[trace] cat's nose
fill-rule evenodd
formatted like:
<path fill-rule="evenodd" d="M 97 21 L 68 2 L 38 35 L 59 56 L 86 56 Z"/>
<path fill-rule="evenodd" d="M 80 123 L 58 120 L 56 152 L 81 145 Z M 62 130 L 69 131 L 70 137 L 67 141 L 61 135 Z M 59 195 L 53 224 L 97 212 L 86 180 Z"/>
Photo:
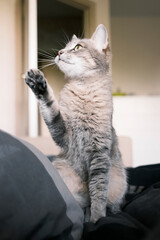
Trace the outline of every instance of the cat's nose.
<path fill-rule="evenodd" d="M 62 55 L 64 52 L 65 51 L 62 50 L 58 51 L 58 56 Z"/>

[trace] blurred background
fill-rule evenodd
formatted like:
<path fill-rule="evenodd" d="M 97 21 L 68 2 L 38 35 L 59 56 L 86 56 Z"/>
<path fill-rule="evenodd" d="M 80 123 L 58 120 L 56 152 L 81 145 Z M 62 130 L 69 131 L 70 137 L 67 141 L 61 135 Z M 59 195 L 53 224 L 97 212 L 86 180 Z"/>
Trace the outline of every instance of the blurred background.
<path fill-rule="evenodd" d="M 29 139 L 46 139 L 46 143 L 50 137 L 49 133 L 40 115 L 35 98 L 24 82 L 24 76 L 27 69 L 39 67 L 43 71 L 57 98 L 65 83 L 62 73 L 55 66 L 50 66 L 43 68 L 47 63 L 44 59 L 54 57 L 59 49 L 63 48 L 74 33 L 79 37 L 91 37 L 91 36 L 98 24 L 102 23 L 106 26 L 109 36 L 112 53 L 113 99 L 114 107 L 113 123 L 118 135 L 120 138 L 120 146 L 127 166 L 135 166 L 160 162 L 160 0 L 153 0 L 61 0 L 0 0 L 0 93 L 0 129 L 4 130 L 14 135 Z"/>

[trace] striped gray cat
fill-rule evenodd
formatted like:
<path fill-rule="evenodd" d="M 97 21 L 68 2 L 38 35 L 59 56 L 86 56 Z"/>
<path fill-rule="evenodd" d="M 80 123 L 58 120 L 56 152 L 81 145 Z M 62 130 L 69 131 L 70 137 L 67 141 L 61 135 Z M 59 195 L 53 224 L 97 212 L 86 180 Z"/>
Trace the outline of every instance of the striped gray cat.
<path fill-rule="evenodd" d="M 126 173 L 122 162 L 115 131 L 112 125 L 112 112 L 113 112 L 110 68 L 111 56 L 108 41 L 108 35 L 104 25 L 100 24 L 90 39 L 79 39 L 74 34 L 71 40 L 64 49 L 60 50 L 54 61 L 59 68 L 65 75 L 67 79 L 66 84 L 61 92 L 59 102 L 55 98 L 53 92 L 43 74 L 40 70 L 32 69 L 26 73 L 26 82 L 33 91 L 38 100 L 41 112 L 52 137 L 56 143 L 61 148 L 61 152 L 53 163 L 57 169 L 75 198 L 83 208 L 90 206 L 90 213 L 91 211 L 90 221 L 95 222 L 100 218 L 106 215 L 106 206 L 114 213 L 118 211 L 126 190 Z"/>

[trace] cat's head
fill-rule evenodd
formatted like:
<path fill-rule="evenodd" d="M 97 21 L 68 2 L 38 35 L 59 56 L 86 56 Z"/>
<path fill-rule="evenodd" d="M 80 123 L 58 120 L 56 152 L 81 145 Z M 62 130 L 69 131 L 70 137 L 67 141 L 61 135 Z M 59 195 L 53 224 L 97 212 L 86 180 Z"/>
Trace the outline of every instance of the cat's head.
<path fill-rule="evenodd" d="M 106 29 L 101 23 L 96 29 L 91 38 L 89 39 L 79 39 L 74 34 L 71 40 L 68 44 L 67 44 L 65 48 L 59 51 L 58 54 L 55 59 L 55 62 L 59 68 L 67 77 L 72 78 L 81 78 L 94 75 L 96 72 L 101 71 L 105 71 L 109 68 L 110 56 L 109 51 L 108 35 Z"/>

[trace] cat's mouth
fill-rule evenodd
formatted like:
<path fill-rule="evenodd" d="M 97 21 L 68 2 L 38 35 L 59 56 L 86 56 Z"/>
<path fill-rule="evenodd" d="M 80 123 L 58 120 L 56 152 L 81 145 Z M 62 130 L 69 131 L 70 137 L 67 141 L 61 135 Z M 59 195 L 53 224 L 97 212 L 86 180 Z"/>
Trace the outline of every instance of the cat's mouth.
<path fill-rule="evenodd" d="M 58 55 L 55 59 L 55 63 L 58 64 L 59 62 L 63 62 L 67 64 L 74 64 L 74 63 L 69 61 L 65 59 L 63 59 L 59 56 Z"/>
<path fill-rule="evenodd" d="M 68 64 L 74 64 L 70 62 L 62 59 L 60 59 L 58 60 Z"/>

